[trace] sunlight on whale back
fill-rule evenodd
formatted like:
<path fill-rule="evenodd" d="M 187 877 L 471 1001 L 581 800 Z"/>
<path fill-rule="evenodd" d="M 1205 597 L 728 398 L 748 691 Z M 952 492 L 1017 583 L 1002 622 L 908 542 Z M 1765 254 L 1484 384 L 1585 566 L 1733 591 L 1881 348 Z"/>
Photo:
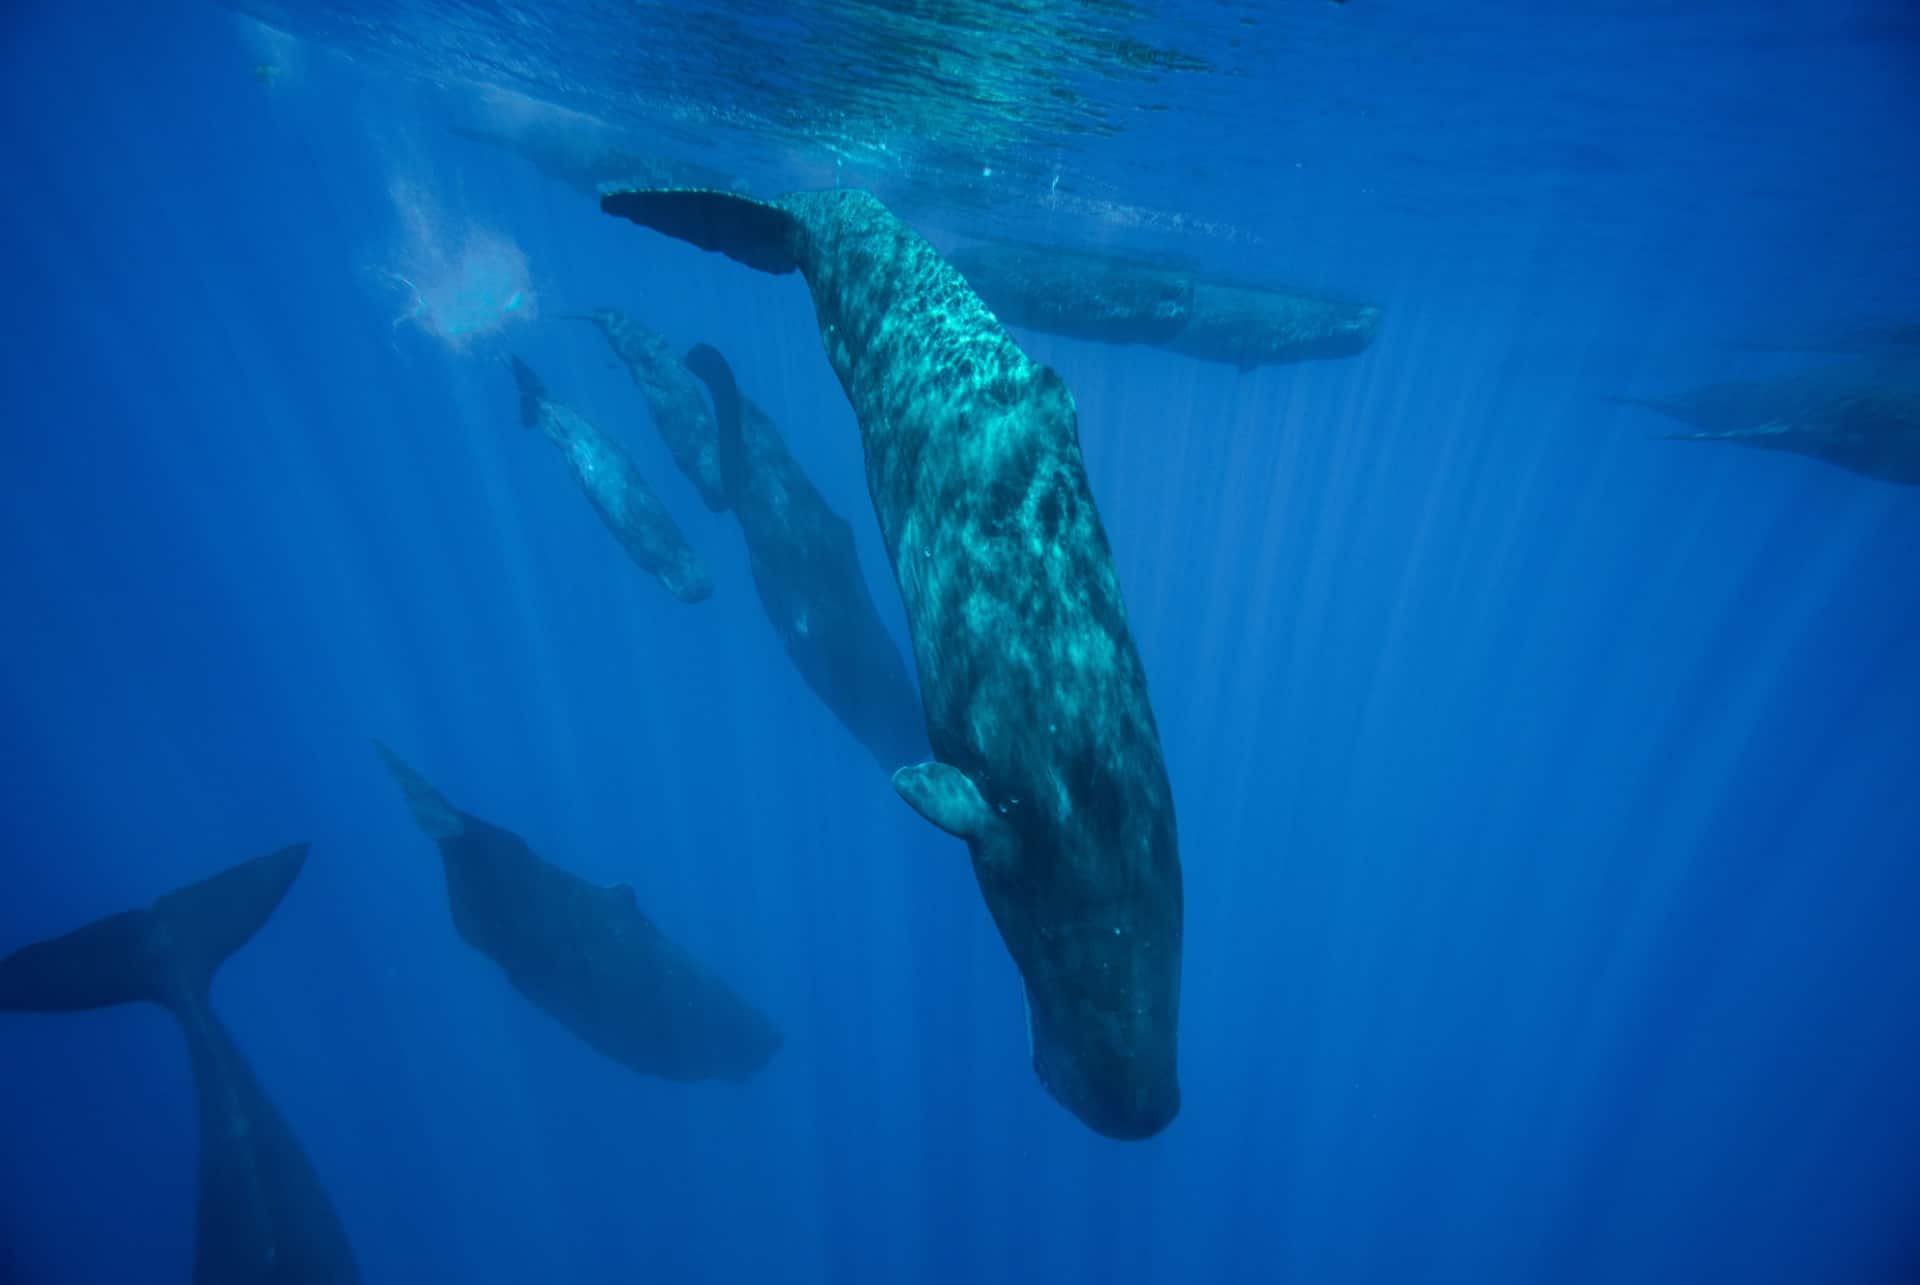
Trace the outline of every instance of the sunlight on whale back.
<path fill-rule="evenodd" d="M 405 296 L 406 306 L 393 325 L 409 322 L 459 352 L 475 339 L 497 333 L 513 322 L 530 320 L 538 313 L 526 255 L 511 238 L 475 224 L 456 229 L 440 216 L 430 199 L 401 182 L 394 185 L 393 200 L 406 230 L 396 266 L 380 274 Z"/>

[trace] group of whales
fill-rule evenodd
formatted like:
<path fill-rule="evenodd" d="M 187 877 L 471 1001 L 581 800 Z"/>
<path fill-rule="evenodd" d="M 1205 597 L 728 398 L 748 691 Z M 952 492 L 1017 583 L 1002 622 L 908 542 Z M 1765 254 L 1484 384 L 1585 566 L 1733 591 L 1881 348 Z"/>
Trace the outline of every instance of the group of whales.
<path fill-rule="evenodd" d="M 1146 345 L 1246 371 L 1256 367 L 1356 355 L 1373 343 L 1381 309 L 1263 282 L 1232 279 L 1179 260 L 1002 240 L 983 240 L 956 247 L 948 259 L 997 316 L 1014 327 L 1102 343 Z M 1774 377 L 1710 385 L 1667 396 L 1612 398 L 1673 416 L 1690 430 L 1660 435 L 1667 440 L 1716 442 L 1798 454 L 1884 481 L 1920 485 L 1920 323 L 1891 319 L 1830 334 L 1741 345 L 1770 351 L 1850 353 L 1861 360 Z M 743 183 L 706 167 L 673 161 L 579 134 L 574 121 L 561 128 L 518 121 L 454 129 L 464 139 L 513 153 L 559 184 L 596 196 L 605 188 L 743 188 Z"/>
<path fill-rule="evenodd" d="M 589 314 L 632 375 L 675 462 L 711 510 L 733 512 L 745 540 L 753 580 L 763 608 L 801 678 L 886 771 L 923 756 L 926 746 L 913 685 L 860 569 L 851 525 L 828 505 L 785 445 L 770 416 L 740 392 L 725 359 L 708 345 L 698 345 L 682 359 L 657 334 L 610 308 Z M 683 602 L 703 601 L 713 590 L 711 574 L 619 443 L 584 417 L 550 397 L 532 369 L 514 357 L 524 423 L 542 430 L 560 450 L 589 503 L 634 562 Z"/>
<path fill-rule="evenodd" d="M 658 336 L 610 309 L 588 314 L 626 364 L 676 462 L 711 508 L 732 510 L 740 525 L 761 604 L 800 676 L 891 776 L 895 791 L 935 827 L 966 842 L 984 899 L 1023 980 L 1033 1067 L 1044 1088 L 1092 1129 L 1116 1139 L 1148 1138 L 1177 1114 L 1176 1036 L 1182 931 L 1182 891 L 1170 787 L 1110 553 L 1081 461 L 1074 401 L 1058 374 L 1028 358 L 957 270 L 874 196 L 851 190 L 795 194 L 774 202 L 705 189 L 623 189 L 603 196 L 602 209 L 770 273 L 798 272 L 810 288 L 828 357 L 859 423 L 870 496 L 906 616 L 919 683 L 918 697 L 861 576 L 850 526 L 826 504 L 718 352 L 703 343 L 680 358 Z M 651 489 L 612 439 L 549 395 L 533 371 L 515 359 L 524 419 L 558 445 L 590 503 L 635 562 L 685 602 L 706 598 L 713 582 Z"/>
<path fill-rule="evenodd" d="M 869 491 L 909 624 L 923 714 L 917 730 L 898 717 L 913 692 L 858 572 L 849 528 L 820 498 L 715 351 L 702 345 L 671 366 L 611 313 L 595 316 L 644 389 L 685 376 L 700 382 L 715 411 L 711 443 L 691 432 L 673 452 L 710 505 L 737 513 L 762 601 L 802 676 L 890 773 L 894 790 L 929 822 L 966 843 L 981 893 L 1023 981 L 1034 1072 L 1048 1093 L 1095 1131 L 1118 1140 L 1152 1137 L 1176 1116 L 1182 889 L 1171 790 L 1112 560 L 1080 456 L 1074 400 L 1059 375 L 1029 359 L 951 264 L 872 195 L 852 190 L 799 194 L 770 202 L 704 189 L 611 191 L 601 208 L 770 273 L 798 272 L 810 288 L 829 360 L 859 420 Z M 346 1235 L 309 1162 L 209 1006 L 211 976 L 267 919 L 305 863 L 299 844 L 0 959 L 0 1011 L 61 1011 L 149 1000 L 173 1012 L 186 1034 L 200 1106 L 196 1281 L 349 1282 L 360 1278 Z M 767 1063 L 782 1041 L 772 1022 L 652 925 L 627 886 L 599 887 L 537 857 L 519 837 L 458 809 L 382 744 L 416 821 L 440 849 L 457 934 L 496 963 L 516 990 L 594 1049 L 640 1072 L 675 1079 L 745 1079 Z M 636 560 L 684 600 L 703 598 L 713 583 L 637 470 L 611 439 L 549 396 L 531 370 L 516 362 L 523 418 L 561 448 L 597 512 Z"/>
<path fill-rule="evenodd" d="M 172 1012 L 185 1035 L 196 1090 L 199 1152 L 193 1280 L 208 1285 L 247 1282 L 311 1285 L 348 1285 L 361 1279 L 347 1236 L 308 1159 L 209 1004 L 212 975 L 265 924 L 305 864 L 309 846 L 298 843 L 160 897 L 149 909 L 121 912 L 0 959 L 0 1011 L 47 1012 L 90 1009 L 144 1000 Z M 514 989 L 596 1051 L 638 1072 L 674 1080 L 746 1080 L 773 1058 L 783 1039 L 770 1020 L 666 936 L 638 907 L 630 886 L 600 887 L 538 857 L 519 836 L 459 810 L 385 746 L 376 743 L 422 831 L 439 846 L 453 923 L 460 938 L 496 964 Z"/>

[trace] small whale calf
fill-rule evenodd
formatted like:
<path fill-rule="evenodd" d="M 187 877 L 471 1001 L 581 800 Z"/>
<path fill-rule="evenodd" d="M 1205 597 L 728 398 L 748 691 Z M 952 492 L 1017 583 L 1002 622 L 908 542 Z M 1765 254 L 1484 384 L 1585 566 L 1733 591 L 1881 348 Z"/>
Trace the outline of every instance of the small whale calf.
<path fill-rule="evenodd" d="M 799 272 L 810 288 L 828 358 L 860 421 L 868 486 L 909 622 L 933 760 L 895 773 L 894 788 L 931 823 L 967 842 L 979 887 L 1025 984 L 1034 1071 L 1046 1089 L 1093 1130 L 1118 1139 L 1148 1138 L 1178 1113 L 1177 1038 L 1183 893 L 1173 805 L 1142 669 L 1129 633 L 1108 545 L 1085 476 L 1073 399 L 1057 374 L 1027 358 L 958 271 L 871 194 L 844 188 L 761 201 L 709 190 L 630 190 L 603 194 L 602 209 L 769 273 Z"/>
<path fill-rule="evenodd" d="M 769 1063 L 784 1039 L 766 1017 L 671 940 L 638 907 L 631 886 L 598 886 L 538 857 L 519 836 L 460 811 L 384 744 L 375 746 L 398 782 L 417 824 L 440 849 L 454 926 L 461 939 L 497 964 L 515 990 L 590 1047 L 637 1072 L 676 1081 L 745 1081 Z"/>
<path fill-rule="evenodd" d="M 1651 408 L 1692 426 L 1696 431 L 1664 435 L 1670 440 L 1716 442 L 1807 455 L 1878 480 L 1920 486 L 1920 362 L 1895 361 L 1828 368 L 1780 378 L 1713 384 L 1663 398 L 1615 398 L 1611 400 Z"/>
<path fill-rule="evenodd" d="M 691 604 L 709 598 L 714 590 L 710 572 L 625 451 L 615 441 L 574 410 L 552 399 L 527 363 L 514 356 L 511 366 L 518 386 L 523 425 L 541 430 L 562 453 L 580 488 L 604 524 L 638 566 L 656 578 L 675 598 Z"/>
<path fill-rule="evenodd" d="M 340 1220 L 294 1135 L 266 1095 L 209 1003 L 210 982 L 219 966 L 253 936 L 272 913 L 304 865 L 307 847 L 302 843 L 253 860 L 159 898 L 150 908 L 112 915 L 57 938 L 24 947 L 0 962 L 0 1011 L 57 1012 L 146 1001 L 172 1012 L 185 1035 L 198 1099 L 199 1153 L 194 1278 L 199 1285 L 349 1285 L 362 1279 Z"/>
<path fill-rule="evenodd" d="M 694 486 L 710 511 L 721 512 L 729 506 L 726 487 L 720 473 L 717 433 L 705 390 L 662 336 L 615 309 L 601 308 L 585 314 L 568 314 L 565 319 L 590 321 L 600 330 L 647 404 L 654 424 L 678 467 Z"/>
<path fill-rule="evenodd" d="M 1110 344 L 1138 344 L 1162 348 L 1201 360 L 1228 364 L 1244 372 L 1263 365 L 1352 356 L 1366 350 L 1377 332 L 1380 308 L 1279 289 L 1212 278 L 1179 264 L 1128 259 L 1050 245 L 988 242 L 955 251 L 951 263 L 1003 321 L 1017 327 Z"/>
<path fill-rule="evenodd" d="M 918 698 L 898 650 L 881 620 L 862 573 L 850 525 L 829 507 L 791 455 L 768 415 L 739 392 L 729 365 L 715 349 L 699 344 L 688 354 L 685 365 L 707 384 L 714 398 L 719 463 L 730 506 L 741 526 L 759 599 L 796 669 L 815 693 L 888 772 L 922 758 L 927 749 Z"/>

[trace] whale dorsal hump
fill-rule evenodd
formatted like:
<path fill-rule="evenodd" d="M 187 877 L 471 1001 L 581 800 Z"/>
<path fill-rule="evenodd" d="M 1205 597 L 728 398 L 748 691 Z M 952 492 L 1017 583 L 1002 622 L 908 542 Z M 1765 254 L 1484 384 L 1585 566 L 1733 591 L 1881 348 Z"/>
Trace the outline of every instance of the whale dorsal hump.
<path fill-rule="evenodd" d="M 973 781 L 957 768 L 935 761 L 899 768 L 890 779 L 896 792 L 925 819 L 955 837 L 976 840 L 985 838 L 995 817 Z"/>
<path fill-rule="evenodd" d="M 793 214 L 780 206 L 731 193 L 696 189 L 629 189 L 604 192 L 601 197 L 602 212 L 617 215 L 709 251 L 717 251 L 745 265 L 764 272 L 782 274 L 795 271 L 799 265 L 794 256 L 793 241 L 797 228 Z"/>

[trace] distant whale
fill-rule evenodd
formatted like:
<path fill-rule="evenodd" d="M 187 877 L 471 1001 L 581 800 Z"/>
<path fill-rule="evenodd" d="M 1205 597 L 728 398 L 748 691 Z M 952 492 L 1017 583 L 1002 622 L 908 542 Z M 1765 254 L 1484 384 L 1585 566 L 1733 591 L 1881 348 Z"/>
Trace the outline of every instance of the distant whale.
<path fill-rule="evenodd" d="M 1909 353 L 1920 348 L 1920 322 L 1883 320 L 1878 322 L 1857 324 L 1851 327 L 1807 334 L 1796 338 L 1752 339 L 1736 342 L 1731 346 L 1748 350 L 1777 352 L 1815 352 L 1841 354 Z"/>
<path fill-rule="evenodd" d="M 1262 365 L 1353 356 L 1368 348 L 1377 331 L 1380 308 L 1274 288 L 1211 278 L 1181 265 L 1129 259 L 1058 247 L 991 241 L 953 253 L 951 263 L 1003 321 L 1014 326 L 1104 343 L 1153 346 L 1246 371 Z"/>
<path fill-rule="evenodd" d="M 686 365 L 710 387 L 715 405 L 719 464 L 731 507 L 743 531 L 757 590 L 766 614 L 804 681 L 888 772 L 924 758 L 927 747 L 918 698 L 899 652 L 880 618 L 860 567 L 851 528 L 820 496 L 761 409 L 740 395 L 729 366 L 715 349 L 699 344 L 687 356 Z"/>
<path fill-rule="evenodd" d="M 302 843 L 240 865 L 159 898 L 150 909 L 118 913 L 56 938 L 25 947 L 0 962 L 0 1011 L 56 1012 L 144 1001 L 167 1008 L 183 1028 L 193 1069 L 199 1117 L 197 1223 L 193 1280 L 203 1285 L 256 1281 L 265 1285 L 349 1285 L 362 1279 L 339 1218 L 294 1135 L 265 1095 L 241 1053 L 208 1003 L 214 971 L 261 928 L 302 868 L 308 847 Z"/>
<path fill-rule="evenodd" d="M 1178 1113 L 1177 1023 L 1182 935 L 1182 888 L 1172 799 L 1142 672 L 1127 626 L 1110 552 L 1083 472 L 1073 399 L 1057 374 L 1029 360 L 951 265 L 869 193 L 845 189 L 792 195 L 770 203 L 702 190 L 634 190 L 604 194 L 601 208 L 769 273 L 801 272 L 811 291 L 828 357 L 860 421 L 871 497 L 906 608 L 934 761 L 896 772 L 894 788 L 930 822 L 967 841 L 982 893 L 1025 983 L 1034 1068 L 1044 1087 L 1094 1130 L 1118 1138 L 1148 1137 Z"/>
<path fill-rule="evenodd" d="M 1666 435 L 1669 440 L 1721 442 L 1811 456 L 1868 477 L 1920 486 L 1920 362 L 1892 362 L 1834 368 L 1779 378 L 1714 384 L 1664 398 L 1613 398 L 1619 402 L 1651 408 L 1695 427 L 1697 431 Z"/>
<path fill-rule="evenodd" d="M 682 473 L 692 482 L 710 511 L 719 512 L 728 508 L 727 490 L 720 472 L 716 429 L 704 388 L 684 364 L 679 354 L 656 332 L 611 308 L 600 308 L 588 313 L 567 315 L 566 319 L 590 321 L 599 329 L 618 358 L 627 366 L 631 379 L 646 402 L 656 429 Z"/>
<path fill-rule="evenodd" d="M 527 162 L 546 177 L 594 198 L 607 183 L 637 184 L 688 183 L 727 185 L 731 180 L 709 167 L 625 149 L 607 129 L 584 126 L 576 120 L 570 124 L 530 124 L 510 130 L 458 125 L 449 127 L 451 134 L 509 152 Z"/>
<path fill-rule="evenodd" d="M 461 939 L 497 964 L 515 990 L 593 1049 L 636 1072 L 677 1081 L 745 1081 L 766 1065 L 784 1041 L 770 1021 L 708 969 L 667 938 L 638 907 L 631 886 L 598 886 L 538 857 L 520 837 L 458 810 L 384 744 L 375 746 L 398 781 L 416 821 L 440 849 L 454 926 Z"/>
<path fill-rule="evenodd" d="M 520 392 L 522 421 L 528 428 L 538 428 L 561 450 L 579 486 L 603 522 L 633 561 L 681 601 L 691 603 L 707 599 L 714 589 L 710 573 L 623 448 L 574 410 L 551 399 L 539 379 L 525 362 L 515 356 L 511 364 Z"/>

